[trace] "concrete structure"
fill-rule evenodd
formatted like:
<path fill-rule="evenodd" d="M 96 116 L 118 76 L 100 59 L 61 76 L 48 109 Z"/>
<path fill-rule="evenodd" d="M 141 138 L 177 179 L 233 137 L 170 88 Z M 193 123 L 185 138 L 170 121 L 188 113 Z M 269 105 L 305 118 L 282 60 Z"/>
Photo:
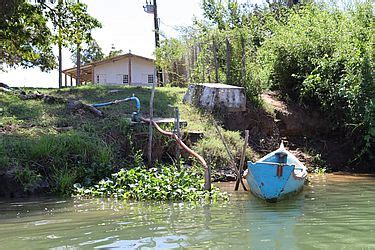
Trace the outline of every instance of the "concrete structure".
<path fill-rule="evenodd" d="M 244 88 L 230 85 L 214 83 L 203 83 L 201 84 L 193 84 L 189 85 L 188 90 L 185 95 L 183 99 L 183 103 L 189 103 L 203 108 L 210 111 L 219 110 L 224 110 L 228 112 L 237 112 L 246 111 L 246 97 Z"/>
<path fill-rule="evenodd" d="M 154 74 L 155 68 L 153 59 L 140 56 L 129 53 L 111 58 L 87 64 L 81 66 L 81 83 L 77 83 L 74 85 L 80 85 L 87 82 L 91 82 L 97 84 L 106 84 L 110 85 L 117 84 L 133 86 L 151 86 L 154 80 Z M 73 79 L 76 79 L 76 74 L 77 68 L 71 68 L 62 71 L 65 75 L 65 86 L 73 85 Z M 68 81 L 68 75 L 70 78 L 70 84 Z"/>

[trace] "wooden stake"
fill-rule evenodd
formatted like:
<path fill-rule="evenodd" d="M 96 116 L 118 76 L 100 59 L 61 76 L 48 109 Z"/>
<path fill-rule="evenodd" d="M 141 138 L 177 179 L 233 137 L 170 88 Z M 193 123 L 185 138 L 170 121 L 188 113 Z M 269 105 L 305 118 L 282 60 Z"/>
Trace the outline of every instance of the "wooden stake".
<path fill-rule="evenodd" d="M 218 69 L 219 69 L 217 53 L 217 45 L 215 37 L 213 39 L 213 52 L 214 58 L 215 74 L 215 82 L 217 83 L 219 82 L 219 78 Z"/>
<path fill-rule="evenodd" d="M 243 166 L 244 166 L 246 150 L 248 142 L 249 134 L 249 130 L 245 130 L 245 141 L 244 143 L 242 152 L 241 157 L 239 168 L 239 174 L 237 177 L 235 188 L 235 191 L 238 191 L 239 187 L 240 182 L 246 192 L 247 190 L 244 184 L 242 179 L 243 173 Z"/>
<path fill-rule="evenodd" d="M 156 79 L 157 79 L 156 75 L 156 71 L 155 69 L 154 75 L 154 79 L 152 87 L 151 95 L 150 100 L 150 112 L 149 110 L 150 116 L 149 131 L 149 135 L 148 154 L 148 161 L 149 167 L 152 167 L 152 150 L 153 132 L 153 127 L 152 123 L 153 119 L 153 108 L 155 91 Z"/>
<path fill-rule="evenodd" d="M 226 66 L 227 70 L 226 75 L 226 82 L 227 84 L 231 84 L 231 55 L 231 50 L 232 50 L 230 42 L 228 37 L 226 37 Z"/>
<path fill-rule="evenodd" d="M 217 122 L 213 122 L 218 133 L 225 148 L 230 159 L 231 165 L 232 167 L 235 171 L 238 177 L 239 173 L 239 172 L 237 168 L 236 167 L 235 161 L 233 156 L 225 140 L 225 139 L 220 131 L 220 130 L 217 124 L 215 123 Z"/>
<path fill-rule="evenodd" d="M 243 34 L 241 34 L 241 77 L 240 82 L 241 80 L 241 86 L 244 86 L 244 84 L 246 73 L 246 63 L 245 44 L 245 40 Z"/>

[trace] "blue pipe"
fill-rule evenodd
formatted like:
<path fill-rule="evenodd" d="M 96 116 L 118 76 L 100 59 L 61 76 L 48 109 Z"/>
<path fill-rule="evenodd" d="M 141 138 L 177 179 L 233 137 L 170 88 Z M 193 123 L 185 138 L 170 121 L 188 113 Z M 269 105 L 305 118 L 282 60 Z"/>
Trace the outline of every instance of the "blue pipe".
<path fill-rule="evenodd" d="M 96 107 L 102 107 L 114 104 L 114 102 L 105 102 L 105 103 L 91 104 L 91 106 Z"/>
<path fill-rule="evenodd" d="M 119 100 L 108 102 L 93 104 L 90 105 L 93 107 L 101 107 L 108 106 L 113 104 L 117 104 L 123 102 L 131 101 L 135 101 L 137 112 L 137 114 L 141 112 L 140 111 L 141 106 L 139 98 L 135 97 L 133 93 L 133 96 L 131 97 Z"/>

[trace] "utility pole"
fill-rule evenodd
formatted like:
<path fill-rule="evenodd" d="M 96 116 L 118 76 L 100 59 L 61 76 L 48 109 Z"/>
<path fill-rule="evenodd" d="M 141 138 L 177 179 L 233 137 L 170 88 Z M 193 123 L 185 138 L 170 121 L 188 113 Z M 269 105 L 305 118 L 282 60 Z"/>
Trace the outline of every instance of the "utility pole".
<path fill-rule="evenodd" d="M 154 21 L 155 37 L 155 46 L 156 48 L 160 47 L 159 36 L 159 24 L 157 14 L 157 1 L 155 0 L 153 0 L 154 12 Z"/>
<path fill-rule="evenodd" d="M 157 12 L 157 1 L 155 0 L 153 0 L 154 10 L 154 19 L 155 37 L 155 45 L 156 49 L 160 47 L 159 29 L 159 22 Z M 163 82 L 163 78 L 161 70 L 158 66 L 156 68 L 157 72 L 157 76 L 158 82 L 162 84 Z"/>
<path fill-rule="evenodd" d="M 154 23 L 155 41 L 155 45 L 156 49 L 160 47 L 159 28 L 159 23 L 157 11 L 157 0 L 153 0 L 153 4 L 151 6 L 151 1 L 146 0 L 146 6 L 143 6 L 146 13 L 153 14 L 154 16 Z M 163 81 L 162 73 L 160 68 L 156 66 L 158 83 L 162 83 Z"/>

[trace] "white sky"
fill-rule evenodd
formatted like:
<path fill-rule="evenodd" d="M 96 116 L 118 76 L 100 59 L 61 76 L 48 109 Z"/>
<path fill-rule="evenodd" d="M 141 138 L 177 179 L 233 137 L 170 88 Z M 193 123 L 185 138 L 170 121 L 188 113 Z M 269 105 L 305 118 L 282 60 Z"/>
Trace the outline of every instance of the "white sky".
<path fill-rule="evenodd" d="M 148 57 L 152 57 L 155 46 L 153 28 L 153 15 L 145 13 L 142 6 L 145 4 L 145 0 L 81 0 L 87 4 L 89 13 L 100 21 L 104 28 L 93 31 L 93 36 L 98 42 L 106 55 L 110 50 L 113 43 L 117 49 L 122 49 L 126 54 L 130 49 L 132 53 Z M 194 16 L 202 18 L 201 4 L 201 0 L 158 0 L 158 15 L 161 20 L 160 27 L 161 32 L 168 37 L 176 37 L 179 33 L 172 27 L 191 25 Z M 16 68 L 18 69 L 11 69 L 6 72 L 0 72 L 0 81 L 12 86 L 43 87 L 58 87 L 58 76 L 57 69 L 45 74 L 37 68 L 29 69 Z M 74 66 L 71 61 L 69 51 L 63 49 L 63 69 L 69 68 Z M 261 0 L 251 0 L 250 3 L 259 3 L 264 2 Z M 242 0 L 241 2 L 246 2 L 246 0 Z"/>

